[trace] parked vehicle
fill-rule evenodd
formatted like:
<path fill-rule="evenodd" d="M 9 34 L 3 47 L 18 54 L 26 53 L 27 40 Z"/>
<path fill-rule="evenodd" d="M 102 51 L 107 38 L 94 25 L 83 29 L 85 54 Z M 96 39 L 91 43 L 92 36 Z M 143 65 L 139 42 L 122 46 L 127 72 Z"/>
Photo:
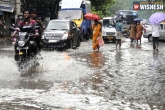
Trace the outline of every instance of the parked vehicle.
<path fill-rule="evenodd" d="M 65 20 L 53 19 L 55 20 L 50 20 L 47 26 L 44 31 L 44 33 L 41 40 L 43 44 L 44 49 L 45 48 L 60 49 L 61 49 L 65 47 L 71 48 L 71 49 L 75 47 L 79 47 L 80 45 L 80 31 L 77 26 L 76 23 L 71 20 Z"/>
<path fill-rule="evenodd" d="M 146 26 L 146 31 L 143 35 L 144 38 L 148 38 L 148 41 L 151 42 L 152 42 L 152 26 L 150 25 L 146 25 L 147 27 Z M 161 40 L 165 40 L 165 24 L 164 23 L 160 23 L 159 33 L 160 35 L 159 39 Z"/>
<path fill-rule="evenodd" d="M 88 0 L 69 0 L 71 1 L 65 0 L 61 0 L 61 1 L 59 5 L 60 8 L 58 14 L 58 19 L 66 19 L 73 20 L 77 25 L 77 26 L 80 30 L 82 35 L 82 39 L 80 40 L 84 39 L 88 40 L 90 37 L 90 30 L 91 20 L 89 20 L 85 19 L 87 21 L 84 21 L 84 15 L 87 13 L 91 13 L 92 12 L 91 9 L 91 2 Z"/>
<path fill-rule="evenodd" d="M 115 26 L 114 17 L 106 17 L 102 19 L 102 36 L 104 41 L 106 42 L 111 41 L 115 42 L 116 40 L 116 31 Z"/>

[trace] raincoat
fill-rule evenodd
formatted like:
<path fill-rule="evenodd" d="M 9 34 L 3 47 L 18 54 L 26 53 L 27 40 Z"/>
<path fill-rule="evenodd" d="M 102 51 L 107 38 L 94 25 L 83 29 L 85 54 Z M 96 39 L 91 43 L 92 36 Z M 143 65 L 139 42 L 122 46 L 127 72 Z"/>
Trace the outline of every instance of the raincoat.
<path fill-rule="evenodd" d="M 101 25 L 98 23 L 96 26 L 95 23 L 92 27 L 93 33 L 92 40 L 92 44 L 93 50 L 95 50 L 99 48 L 99 46 L 97 38 L 102 36 L 101 33 L 102 33 L 101 30 Z"/>

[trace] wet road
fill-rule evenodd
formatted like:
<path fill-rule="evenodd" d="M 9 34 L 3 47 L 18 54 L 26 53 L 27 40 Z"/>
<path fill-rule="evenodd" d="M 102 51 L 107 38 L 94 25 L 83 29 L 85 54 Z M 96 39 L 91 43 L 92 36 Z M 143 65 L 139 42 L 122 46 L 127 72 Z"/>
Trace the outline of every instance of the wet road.
<path fill-rule="evenodd" d="M 91 42 L 92 41 L 82 42 L 80 47 L 76 49 L 72 49 L 61 51 L 42 51 L 41 54 L 44 60 L 39 60 L 40 65 L 36 67 L 34 71 L 25 76 L 21 76 L 13 57 L 14 51 L 13 47 L 10 42 L 1 42 L 0 47 L 0 109 L 3 110 L 165 110 L 165 52 L 164 54 L 165 47 L 165 43 L 160 41 L 160 48 L 158 53 L 153 53 L 152 44 L 147 41 L 147 39 L 142 39 L 142 43 L 140 47 L 135 44 L 130 44 L 129 39 L 125 39 L 122 45 L 122 49 L 116 51 L 114 43 L 109 43 L 100 48 L 100 51 L 92 51 Z"/>

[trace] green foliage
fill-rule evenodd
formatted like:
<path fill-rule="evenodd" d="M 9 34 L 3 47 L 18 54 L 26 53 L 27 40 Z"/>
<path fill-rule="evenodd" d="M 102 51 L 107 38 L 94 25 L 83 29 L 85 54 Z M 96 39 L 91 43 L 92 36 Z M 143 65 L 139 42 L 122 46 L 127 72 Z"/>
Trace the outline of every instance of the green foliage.
<path fill-rule="evenodd" d="M 98 15 L 102 18 L 106 16 L 111 16 L 112 14 L 109 10 L 109 9 L 115 2 L 115 0 L 103 0 L 105 1 L 101 0 L 90 0 L 91 2 L 92 8 L 92 12 Z"/>
<path fill-rule="evenodd" d="M 148 1 L 146 0 L 115 0 L 115 2 L 112 7 L 109 8 L 110 12 L 114 14 L 118 14 L 116 13 L 120 10 L 133 10 L 133 2 L 138 1 Z M 159 10 L 139 10 L 137 11 L 140 18 L 147 19 L 151 16 L 151 14 Z M 165 0 L 156 0 L 159 1 L 163 1 L 165 4 Z M 163 10 L 164 11 L 165 13 L 165 10 Z"/>

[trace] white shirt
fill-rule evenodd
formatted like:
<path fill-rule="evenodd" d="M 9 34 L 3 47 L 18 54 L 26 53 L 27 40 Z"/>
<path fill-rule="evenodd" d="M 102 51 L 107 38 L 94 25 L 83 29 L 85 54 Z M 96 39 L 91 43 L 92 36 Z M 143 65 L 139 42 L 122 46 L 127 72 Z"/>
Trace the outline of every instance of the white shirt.
<path fill-rule="evenodd" d="M 160 24 L 159 26 L 159 24 L 155 24 L 153 25 L 152 23 L 152 36 L 155 37 L 159 37 L 160 36 L 159 31 Z"/>

